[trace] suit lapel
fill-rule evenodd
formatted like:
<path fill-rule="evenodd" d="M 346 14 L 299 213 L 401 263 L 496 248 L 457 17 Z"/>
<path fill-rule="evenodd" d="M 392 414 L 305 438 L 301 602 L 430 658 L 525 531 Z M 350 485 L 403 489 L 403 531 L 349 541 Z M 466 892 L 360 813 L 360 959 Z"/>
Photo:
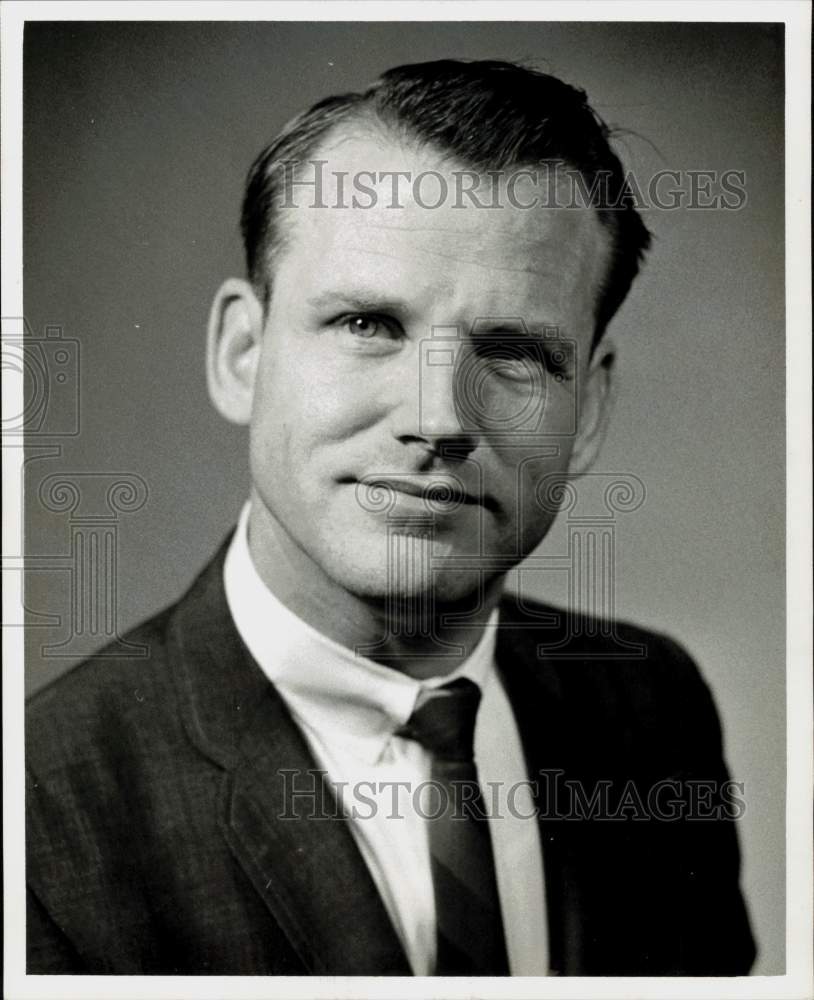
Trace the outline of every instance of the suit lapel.
<path fill-rule="evenodd" d="M 312 972 L 337 975 L 410 974 L 410 970 L 378 892 L 338 806 L 279 696 L 269 693 L 241 745 L 242 760 L 225 781 L 223 827 L 228 845 Z"/>
<path fill-rule="evenodd" d="M 538 788 L 537 804 L 543 818 L 540 822 L 549 935 L 550 968 L 554 975 L 585 975 L 586 952 L 584 888 L 581 875 L 583 869 L 575 853 L 573 839 L 569 835 L 574 824 L 553 817 L 554 784 L 562 778 L 573 776 L 576 757 L 573 730 L 568 717 L 569 708 L 557 666 L 549 660 L 537 656 L 537 643 L 542 637 L 537 620 L 530 620 L 510 594 L 504 600 L 496 652 L 498 670 L 512 706 L 523 746 L 529 778 Z M 549 642 L 552 633 L 548 628 L 544 635 Z"/>
<path fill-rule="evenodd" d="M 218 817 L 228 846 L 311 974 L 343 975 L 412 974 L 407 959 L 345 818 L 338 815 L 338 808 L 301 733 L 281 698 L 240 641 L 228 610 L 221 582 L 226 544 L 177 608 L 170 629 L 186 730 L 198 749 L 224 770 Z"/>

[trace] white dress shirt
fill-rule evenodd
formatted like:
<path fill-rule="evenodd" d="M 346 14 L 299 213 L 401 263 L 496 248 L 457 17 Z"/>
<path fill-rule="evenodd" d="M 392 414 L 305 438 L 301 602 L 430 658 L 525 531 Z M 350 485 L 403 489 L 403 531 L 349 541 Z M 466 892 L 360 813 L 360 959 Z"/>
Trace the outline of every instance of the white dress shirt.
<path fill-rule="evenodd" d="M 348 816 L 351 830 L 416 975 L 432 975 L 435 958 L 435 910 L 426 821 L 428 807 L 414 801 L 414 791 L 430 778 L 431 756 L 417 742 L 392 735 L 411 716 L 420 687 L 435 687 L 463 675 L 478 684 L 482 692 L 475 733 L 475 758 L 487 808 L 498 807 L 489 821 L 511 975 L 547 975 L 548 951 L 541 846 L 530 793 L 521 743 L 512 710 L 493 665 L 497 611 L 493 614 L 475 651 L 451 674 L 418 682 L 394 669 L 358 655 L 312 628 L 279 601 L 260 579 L 248 549 L 248 502 L 244 507 L 225 561 L 224 579 L 227 602 L 237 630 L 256 662 L 276 687 L 305 736 L 318 766 L 326 771 Z M 511 811 L 506 798 L 513 785 Z"/>

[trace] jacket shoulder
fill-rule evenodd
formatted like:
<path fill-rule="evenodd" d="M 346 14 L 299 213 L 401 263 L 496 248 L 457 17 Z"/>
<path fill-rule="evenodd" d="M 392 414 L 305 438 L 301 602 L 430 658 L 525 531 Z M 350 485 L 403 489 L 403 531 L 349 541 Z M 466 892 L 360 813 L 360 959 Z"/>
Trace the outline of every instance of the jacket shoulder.
<path fill-rule="evenodd" d="M 697 663 L 682 645 L 669 635 L 625 621 L 604 619 L 510 594 L 504 602 L 501 619 L 504 636 L 499 644 L 506 674 L 521 672 L 537 678 L 547 698 L 554 698 L 566 713 L 580 719 L 580 726 L 636 734 L 636 740 L 692 745 L 691 729 L 697 734 L 697 751 L 716 756 L 721 754 L 722 740 L 719 716 L 711 692 Z"/>
<path fill-rule="evenodd" d="M 122 642 L 109 644 L 30 696 L 26 705 L 26 763 L 29 770 L 40 775 L 61 769 L 96 752 L 96 738 L 101 728 L 117 729 L 121 734 L 129 719 L 137 718 L 140 724 L 148 723 L 167 702 L 171 684 L 166 653 L 167 626 L 175 606 L 171 606 L 128 632 Z"/>
<path fill-rule="evenodd" d="M 26 762 L 28 770 L 41 777 L 50 772 L 67 774 L 78 760 L 90 768 L 104 760 L 107 772 L 116 768 L 116 758 L 154 756 L 150 747 L 161 747 L 180 738 L 175 674 L 185 650 L 178 648 L 178 634 L 183 631 L 195 635 L 209 619 L 227 616 L 222 583 L 223 564 L 231 537 L 230 532 L 213 557 L 194 578 L 184 596 L 41 689 L 29 698 L 26 710 Z"/>
<path fill-rule="evenodd" d="M 639 662 L 650 667 L 666 661 L 672 669 L 689 674 L 697 673 L 697 665 L 681 644 L 663 632 L 647 628 L 623 619 L 602 618 L 584 612 L 530 599 L 515 593 L 509 593 L 504 598 L 501 609 L 501 625 L 521 638 L 526 645 L 536 644 L 538 658 L 556 661 L 566 660 L 612 664 L 633 664 Z"/>

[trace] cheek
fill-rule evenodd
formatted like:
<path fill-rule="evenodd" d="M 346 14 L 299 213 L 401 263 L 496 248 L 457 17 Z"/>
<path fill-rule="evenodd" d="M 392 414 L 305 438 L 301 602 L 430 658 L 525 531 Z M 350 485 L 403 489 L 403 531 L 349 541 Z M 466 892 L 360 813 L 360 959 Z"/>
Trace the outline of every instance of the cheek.
<path fill-rule="evenodd" d="M 264 360 L 255 399 L 258 423 L 268 425 L 268 434 L 274 437 L 281 423 L 291 428 L 291 439 L 311 440 L 327 444 L 343 440 L 381 420 L 387 409 L 387 379 L 357 359 L 340 354 L 329 337 L 301 333 L 289 337 L 280 335 L 274 348 Z"/>
<path fill-rule="evenodd" d="M 376 408 L 371 399 L 371 383 L 368 378 L 362 383 L 340 376 L 334 364 L 308 364 L 304 361 L 294 368 L 270 364 L 259 383 L 255 395 L 250 436 L 252 474 L 276 492 L 291 490 L 296 482 L 309 482 L 308 491 L 313 492 L 319 480 L 331 475 L 337 465 L 342 465 L 347 443 L 361 434 L 378 420 Z"/>
<path fill-rule="evenodd" d="M 542 518 L 551 513 L 550 505 L 546 498 L 547 492 L 553 484 L 562 480 L 563 474 L 567 471 L 572 449 L 572 440 L 568 438 L 551 440 L 546 445 L 551 448 L 557 448 L 556 454 L 539 454 L 528 456 L 519 472 L 518 481 L 521 494 L 520 505 L 528 518 Z"/>
<path fill-rule="evenodd" d="M 558 445 L 570 451 L 573 444 L 568 441 L 575 436 L 578 424 L 578 399 L 577 384 L 576 380 L 558 382 L 552 377 L 548 382 L 542 417 L 543 428 L 547 434 L 557 438 Z"/>
<path fill-rule="evenodd" d="M 573 445 L 573 438 L 567 435 L 559 438 L 550 435 L 540 439 L 539 445 L 525 449 L 520 453 L 516 450 L 506 456 L 511 467 L 511 472 L 504 464 L 506 489 L 503 498 L 505 526 L 511 526 L 512 535 L 520 539 L 523 552 L 527 554 L 545 537 L 556 517 L 558 506 L 556 499 L 557 487 L 567 470 Z"/>

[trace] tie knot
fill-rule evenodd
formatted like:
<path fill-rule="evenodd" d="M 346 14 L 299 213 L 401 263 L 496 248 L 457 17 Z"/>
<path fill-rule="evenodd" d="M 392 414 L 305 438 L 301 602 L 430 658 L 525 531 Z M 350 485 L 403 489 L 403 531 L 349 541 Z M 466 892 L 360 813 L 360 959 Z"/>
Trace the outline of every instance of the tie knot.
<path fill-rule="evenodd" d="M 414 710 L 407 723 L 397 731 L 396 735 L 417 741 L 438 759 L 453 761 L 472 761 L 474 754 L 474 733 L 476 717 L 481 697 L 481 691 L 475 683 L 465 678 L 461 678 L 435 689 L 422 689 L 418 696 Z"/>

